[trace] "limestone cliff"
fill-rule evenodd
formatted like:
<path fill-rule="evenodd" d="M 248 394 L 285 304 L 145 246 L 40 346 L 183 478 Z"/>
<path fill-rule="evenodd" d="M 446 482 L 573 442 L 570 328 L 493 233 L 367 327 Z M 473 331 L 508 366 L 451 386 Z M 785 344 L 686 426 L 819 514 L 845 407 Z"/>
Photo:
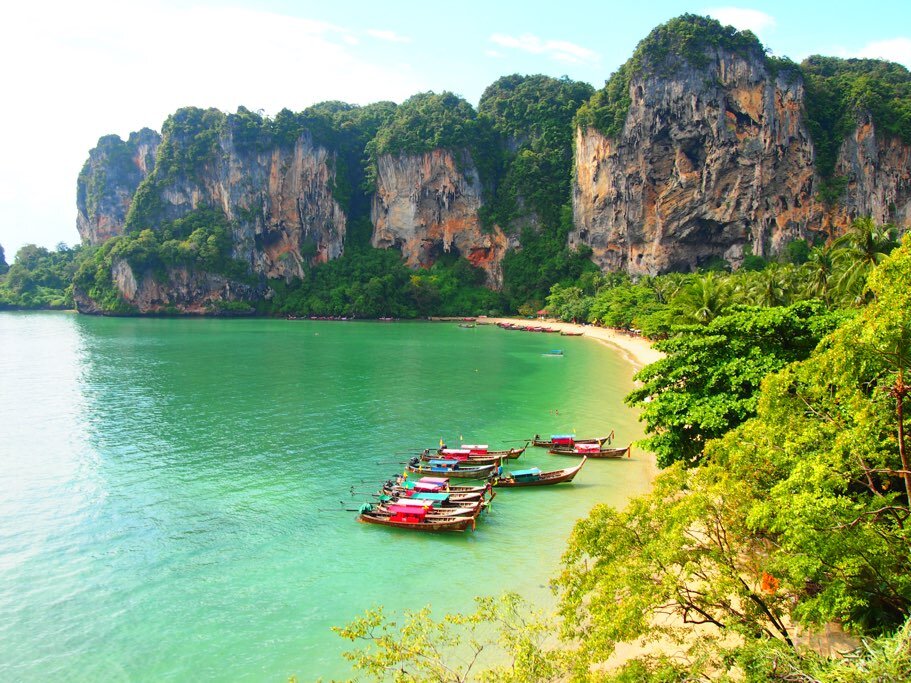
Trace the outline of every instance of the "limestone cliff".
<path fill-rule="evenodd" d="M 197 208 L 218 208 L 230 222 L 233 233 L 233 257 L 248 263 L 252 272 L 270 278 L 292 279 L 302 276 L 307 263 L 325 262 L 342 254 L 346 225 L 345 213 L 332 194 L 336 180 L 334 152 L 314 143 L 310 134 L 301 134 L 292 144 L 264 147 L 238 144 L 229 128 L 221 133 L 202 162 L 190 167 L 179 165 L 179 151 L 195 143 L 193 137 L 174 134 L 167 141 L 174 158 L 169 168 L 160 167 L 141 189 L 135 212 L 129 219 L 131 229 L 153 228 L 182 217 Z"/>
<path fill-rule="evenodd" d="M 483 202 L 480 181 L 469 155 L 464 154 L 458 165 L 452 151 L 438 149 L 419 155 L 382 155 L 377 161 L 376 191 L 373 197 L 372 210 L 373 231 L 372 244 L 378 248 L 399 248 L 409 266 L 430 267 L 443 252 L 455 252 L 486 272 L 489 285 L 499 285 L 502 281 L 500 264 L 509 240 L 497 226 L 487 232 L 482 229 L 478 214 Z"/>
<path fill-rule="evenodd" d="M 97 245 L 114 236 L 122 234 L 125 220 L 135 193 L 140 183 L 153 171 L 156 152 L 162 138 L 157 132 L 145 128 L 131 134 L 126 142 L 116 135 L 103 136 L 91 151 L 77 180 L 77 229 L 83 241 L 88 244 Z"/>
<path fill-rule="evenodd" d="M 629 80 L 630 105 L 621 134 L 610 138 L 591 127 L 579 127 L 576 136 L 576 167 L 573 200 L 575 227 L 569 243 L 590 245 L 601 268 L 641 274 L 693 269 L 719 255 L 736 264 L 748 245 L 757 255 L 772 255 L 794 238 L 826 237 L 844 230 L 854 217 L 872 214 L 877 222 L 895 221 L 905 227 L 909 220 L 911 150 L 898 140 L 877 138 L 869 120 L 840 146 L 836 173 L 848 179 L 844 197 L 831 207 L 818 199 L 821 182 L 814 165 L 814 145 L 803 120 L 804 89 L 800 74 L 789 69 L 774 75 L 761 51 L 746 52 L 708 47 L 699 65 L 673 54 L 662 63 L 645 63 Z"/>
<path fill-rule="evenodd" d="M 167 269 L 165 279 L 150 270 L 136 272 L 125 259 L 118 259 L 113 263 L 112 272 L 113 283 L 127 307 L 139 314 L 170 313 L 205 315 L 209 314 L 234 315 L 254 312 L 251 303 L 270 296 L 269 287 L 236 282 L 218 274 L 205 272 L 186 267 Z M 73 291 L 77 310 L 82 313 L 101 314 L 106 312 L 94 301 L 77 287 Z"/>

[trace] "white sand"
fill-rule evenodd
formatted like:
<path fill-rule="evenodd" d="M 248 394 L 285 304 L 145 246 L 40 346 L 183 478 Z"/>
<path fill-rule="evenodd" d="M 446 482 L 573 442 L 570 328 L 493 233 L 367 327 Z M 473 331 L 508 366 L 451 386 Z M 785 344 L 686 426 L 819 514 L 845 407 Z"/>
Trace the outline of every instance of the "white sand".
<path fill-rule="evenodd" d="M 638 336 L 634 336 L 617 329 L 600 327 L 562 322 L 551 319 L 540 319 L 532 320 L 516 318 L 480 318 L 481 321 L 494 323 L 505 322 L 510 322 L 522 325 L 544 326 L 570 332 L 582 332 L 584 336 L 590 337 L 621 351 L 635 368 L 639 369 L 664 357 L 663 353 L 653 348 L 652 344 L 648 339 Z"/>

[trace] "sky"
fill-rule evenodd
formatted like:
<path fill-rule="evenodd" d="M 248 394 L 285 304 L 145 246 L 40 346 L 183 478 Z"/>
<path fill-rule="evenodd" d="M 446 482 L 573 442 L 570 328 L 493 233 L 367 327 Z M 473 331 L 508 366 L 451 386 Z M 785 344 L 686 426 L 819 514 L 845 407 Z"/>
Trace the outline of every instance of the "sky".
<path fill-rule="evenodd" d="M 362 104 L 382 100 L 402 101 L 417 92 L 450 90 L 476 105 L 486 85 L 510 73 L 564 75 L 600 87 L 654 26 L 685 12 L 712 15 L 723 23 L 753 30 L 774 54 L 800 60 L 811 54 L 886 58 L 911 67 L 911 1 L 888 0 L 864 2 L 772 0 L 750 3 L 649 1 L 645 2 L 497 0 L 420 1 L 404 0 L 253 0 L 182 2 L 171 0 L 85 0 L 61 2 L 6 2 L 0 14 L 0 167 L 0 240 L 10 264 L 16 251 L 27 242 L 52 248 L 60 242 L 76 245 L 76 177 L 97 138 L 114 132 L 122 137 L 145 126 L 159 130 L 167 115 L 182 106 L 214 107 L 231 112 L 242 106 L 271 115 L 286 107 L 296 111 L 326 99 Z"/>

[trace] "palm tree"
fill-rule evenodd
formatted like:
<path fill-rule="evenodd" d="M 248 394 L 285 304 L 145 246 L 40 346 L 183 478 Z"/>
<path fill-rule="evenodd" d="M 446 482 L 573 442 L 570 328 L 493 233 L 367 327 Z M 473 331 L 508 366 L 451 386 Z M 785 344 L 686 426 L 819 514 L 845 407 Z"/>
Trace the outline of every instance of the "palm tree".
<path fill-rule="evenodd" d="M 770 263 L 763 270 L 755 272 L 747 282 L 746 292 L 744 292 L 746 300 L 753 305 L 768 307 L 787 305 L 791 296 L 790 270 L 775 263 Z"/>
<path fill-rule="evenodd" d="M 719 277 L 713 271 L 698 277 L 690 284 L 681 290 L 673 301 L 680 307 L 683 319 L 687 322 L 694 322 L 702 324 L 707 324 L 724 312 L 731 304 L 731 291 L 727 280 Z"/>
<path fill-rule="evenodd" d="M 862 302 L 867 294 L 866 282 L 869 272 L 884 259 L 897 245 L 895 238 L 896 228 L 889 224 L 877 226 L 870 217 L 856 218 L 848 231 L 833 243 L 832 261 L 839 271 L 836 282 L 836 288 L 843 297 L 852 299 L 856 303 Z"/>
<path fill-rule="evenodd" d="M 806 276 L 804 294 L 809 297 L 821 299 L 827 305 L 831 305 L 831 293 L 833 282 L 834 262 L 832 252 L 827 246 L 813 248 L 808 259 L 800 268 Z"/>

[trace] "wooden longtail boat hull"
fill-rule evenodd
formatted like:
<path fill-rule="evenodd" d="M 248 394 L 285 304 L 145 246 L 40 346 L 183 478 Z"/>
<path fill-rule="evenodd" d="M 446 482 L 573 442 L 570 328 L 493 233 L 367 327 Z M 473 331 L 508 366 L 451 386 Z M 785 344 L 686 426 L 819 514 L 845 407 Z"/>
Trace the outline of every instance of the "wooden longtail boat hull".
<path fill-rule="evenodd" d="M 442 493 L 447 493 L 450 495 L 449 502 L 473 502 L 483 500 L 486 492 L 486 487 L 478 487 L 482 489 L 476 492 L 440 491 Z M 414 490 L 396 486 L 397 487 L 386 487 L 380 492 L 384 495 L 392 495 L 402 497 L 408 497 Z"/>
<path fill-rule="evenodd" d="M 425 519 L 432 519 L 469 516 L 474 517 L 478 516 L 483 508 L 480 506 L 473 506 L 471 507 L 455 507 L 435 508 L 426 512 Z M 372 513 L 390 516 L 392 513 L 383 505 L 375 505 Z"/>
<path fill-rule="evenodd" d="M 392 521 L 389 517 L 366 512 L 359 514 L 358 520 L 362 522 L 412 530 L 433 532 L 440 531 L 463 531 L 470 527 L 474 529 L 475 517 L 449 517 L 420 522 L 406 522 Z"/>
<path fill-rule="evenodd" d="M 573 440 L 575 444 L 590 444 L 597 443 L 601 446 L 610 439 L 610 436 L 588 439 L 575 439 Z M 536 436 L 532 441 L 532 445 L 536 447 L 552 448 L 556 448 L 553 441 L 540 439 Z"/>
<path fill-rule="evenodd" d="M 585 463 L 587 458 L 583 457 L 582 461 L 577 466 L 549 472 L 543 472 L 538 479 L 525 481 L 513 479 L 512 477 L 506 476 L 497 479 L 494 486 L 499 487 L 524 487 L 548 485 L 571 482 L 581 469 Z"/>
<path fill-rule="evenodd" d="M 410 472 L 427 476 L 435 476 L 451 478 L 470 479 L 485 479 L 497 468 L 493 465 L 481 466 L 462 469 L 452 469 L 441 467 L 433 467 L 408 464 L 407 468 Z"/>
<path fill-rule="evenodd" d="M 487 465 L 498 466 L 505 456 L 493 455 L 469 455 L 460 461 L 470 466 L 483 466 Z M 426 449 L 419 458 L 423 461 L 427 461 L 450 457 L 441 454 L 439 450 L 435 452 L 431 452 Z"/>
<path fill-rule="evenodd" d="M 514 448 L 505 450 L 489 451 L 485 454 L 471 455 L 468 456 L 468 461 L 477 464 L 484 460 L 502 459 L 504 458 L 513 459 L 517 459 L 525 452 L 527 445 L 521 448 Z M 436 450 L 436 456 L 443 456 L 442 452 L 442 448 Z M 423 456 L 429 453 L 430 449 L 426 449 L 422 455 L 422 459 L 430 459 Z"/>
<path fill-rule="evenodd" d="M 601 459 L 614 459 L 621 458 L 629 453 L 631 446 L 620 448 L 602 448 L 598 451 L 594 452 L 587 452 L 583 453 L 577 452 L 573 449 L 553 448 L 548 451 L 550 454 L 559 455 L 584 456 L 588 458 Z"/>

